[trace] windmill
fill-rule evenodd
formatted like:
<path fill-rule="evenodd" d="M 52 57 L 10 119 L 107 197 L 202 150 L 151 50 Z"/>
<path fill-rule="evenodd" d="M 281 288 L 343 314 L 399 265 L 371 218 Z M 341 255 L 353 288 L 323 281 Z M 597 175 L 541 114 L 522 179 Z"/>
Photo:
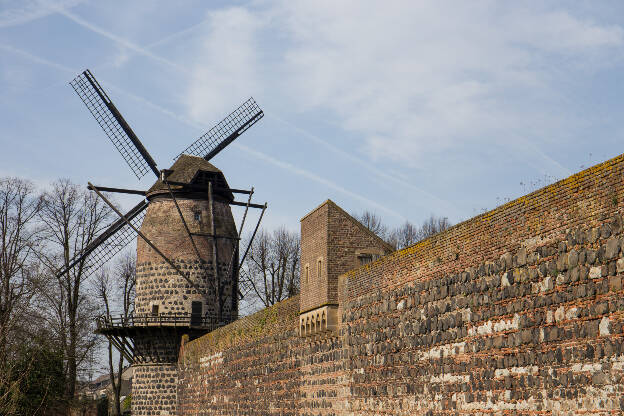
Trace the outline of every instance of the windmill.
<path fill-rule="evenodd" d="M 144 402 L 168 412 L 167 402 L 152 396 L 144 390 L 156 374 L 167 372 L 176 361 L 181 336 L 187 333 L 192 339 L 238 318 L 238 292 L 239 243 L 249 208 L 261 210 L 251 238 L 255 235 L 268 204 L 252 204 L 253 188 L 247 190 L 230 188 L 222 172 L 209 161 L 265 115 L 252 97 L 180 153 L 171 168 L 159 170 L 154 160 L 90 71 L 86 70 L 69 82 L 138 179 L 151 171 L 157 180 L 147 191 L 88 185 L 119 217 L 65 267 L 57 272 L 59 276 L 81 262 L 88 273 L 93 273 L 137 237 L 137 276 L 134 312 L 131 316 L 116 318 L 107 315 L 97 319 L 97 332 L 104 335 L 131 363 L 142 363 L 141 371 L 135 375 L 132 404 Z M 124 215 L 107 197 L 106 192 L 133 194 L 144 198 Z M 246 207 L 240 225 L 236 227 L 231 210 L 232 205 Z M 247 195 L 246 201 L 235 201 L 234 194 Z M 243 254 L 242 263 L 251 245 L 251 241 Z M 159 384 L 171 387 L 170 383 Z"/>

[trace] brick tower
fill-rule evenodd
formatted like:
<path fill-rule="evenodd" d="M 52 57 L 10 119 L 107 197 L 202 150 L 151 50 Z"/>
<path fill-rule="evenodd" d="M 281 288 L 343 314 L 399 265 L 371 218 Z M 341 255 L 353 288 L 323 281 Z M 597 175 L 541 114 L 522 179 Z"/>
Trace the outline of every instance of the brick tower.
<path fill-rule="evenodd" d="M 300 325 L 299 331 L 301 336 L 311 336 L 332 332 L 338 327 L 338 277 L 345 272 L 375 260 L 393 251 L 393 247 L 366 228 L 358 221 L 329 199 L 301 219 L 301 264 Z"/>
<path fill-rule="evenodd" d="M 182 155 L 168 172 L 167 181 L 171 187 L 159 180 L 146 193 L 149 203 L 140 231 L 176 266 L 177 270 L 142 239 L 137 240 L 136 294 L 132 322 L 124 327 L 125 336 L 133 339 L 134 371 L 132 391 L 132 415 L 172 415 L 176 413 L 177 362 L 181 338 L 185 333 L 192 339 L 237 319 L 238 265 L 238 235 L 229 204 L 233 198 L 222 172 L 202 158 Z M 209 182 L 212 193 L 209 198 Z"/>

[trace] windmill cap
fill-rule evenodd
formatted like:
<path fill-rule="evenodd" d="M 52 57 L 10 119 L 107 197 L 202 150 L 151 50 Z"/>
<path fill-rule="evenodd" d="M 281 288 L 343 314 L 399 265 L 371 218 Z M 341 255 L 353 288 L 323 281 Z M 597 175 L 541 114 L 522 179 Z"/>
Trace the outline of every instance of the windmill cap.
<path fill-rule="evenodd" d="M 234 199 L 232 194 L 229 190 L 229 186 L 222 171 L 204 159 L 199 157 L 182 154 L 174 163 L 169 170 L 167 180 L 171 182 L 177 182 L 189 185 L 195 185 L 204 188 L 204 192 L 198 191 L 190 192 L 192 194 L 198 194 L 202 193 L 205 199 L 208 188 L 208 183 L 210 180 L 215 188 L 213 193 L 217 196 L 220 196 L 230 201 Z M 169 194 L 169 189 L 166 184 L 160 179 L 149 189 L 146 194 L 149 199 L 160 195 L 165 196 Z M 183 186 L 179 185 L 170 185 L 172 191 L 177 194 L 184 193 L 190 193 L 186 190 L 182 190 Z"/>

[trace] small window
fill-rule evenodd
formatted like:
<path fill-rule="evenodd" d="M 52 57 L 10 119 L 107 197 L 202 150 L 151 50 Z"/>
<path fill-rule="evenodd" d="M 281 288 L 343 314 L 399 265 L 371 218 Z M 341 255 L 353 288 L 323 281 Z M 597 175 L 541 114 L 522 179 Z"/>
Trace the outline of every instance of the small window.
<path fill-rule="evenodd" d="M 309 265 L 307 264 L 305 266 L 304 277 L 304 281 L 307 285 L 309 282 Z"/>
<path fill-rule="evenodd" d="M 317 279 L 321 280 L 322 266 L 322 261 L 320 258 L 317 262 Z"/>
<path fill-rule="evenodd" d="M 194 220 L 197 222 L 201 222 L 201 212 L 197 211 L 195 212 L 194 213 Z"/>
<path fill-rule="evenodd" d="M 357 255 L 358 260 L 360 265 L 363 265 L 368 264 L 379 259 L 380 255 L 379 254 L 369 253 L 362 253 Z"/>
<path fill-rule="evenodd" d="M 373 260 L 373 256 L 370 254 L 363 254 L 359 256 L 358 257 L 361 266 L 372 262 Z"/>
<path fill-rule="evenodd" d="M 158 315 L 159 313 L 159 305 L 154 304 L 153 306 L 152 304 L 152 315 Z"/>

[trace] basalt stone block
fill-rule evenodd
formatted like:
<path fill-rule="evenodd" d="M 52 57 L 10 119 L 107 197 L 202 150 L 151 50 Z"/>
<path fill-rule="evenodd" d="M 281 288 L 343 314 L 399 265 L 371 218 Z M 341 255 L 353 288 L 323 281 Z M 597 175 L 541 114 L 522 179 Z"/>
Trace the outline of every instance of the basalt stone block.
<path fill-rule="evenodd" d="M 610 276 L 615 276 L 617 272 L 617 270 L 616 261 L 610 261 L 607 268 L 607 274 Z"/>
<path fill-rule="evenodd" d="M 577 250 L 573 249 L 568 253 L 568 259 L 567 259 L 569 268 L 572 268 L 578 265 L 579 257 Z"/>
<path fill-rule="evenodd" d="M 612 237 L 607 240 L 605 251 L 605 258 L 609 260 L 617 257 L 619 253 L 620 249 L 620 241 L 618 238 Z"/>
<path fill-rule="evenodd" d="M 608 260 L 609 260 L 606 256 L 606 244 L 604 244 L 600 246 L 600 247 L 597 251 L 597 261 L 600 263 L 604 263 Z"/>
<path fill-rule="evenodd" d="M 555 277 L 558 273 L 557 265 L 555 261 L 549 261 L 547 265 L 549 275 Z"/>

